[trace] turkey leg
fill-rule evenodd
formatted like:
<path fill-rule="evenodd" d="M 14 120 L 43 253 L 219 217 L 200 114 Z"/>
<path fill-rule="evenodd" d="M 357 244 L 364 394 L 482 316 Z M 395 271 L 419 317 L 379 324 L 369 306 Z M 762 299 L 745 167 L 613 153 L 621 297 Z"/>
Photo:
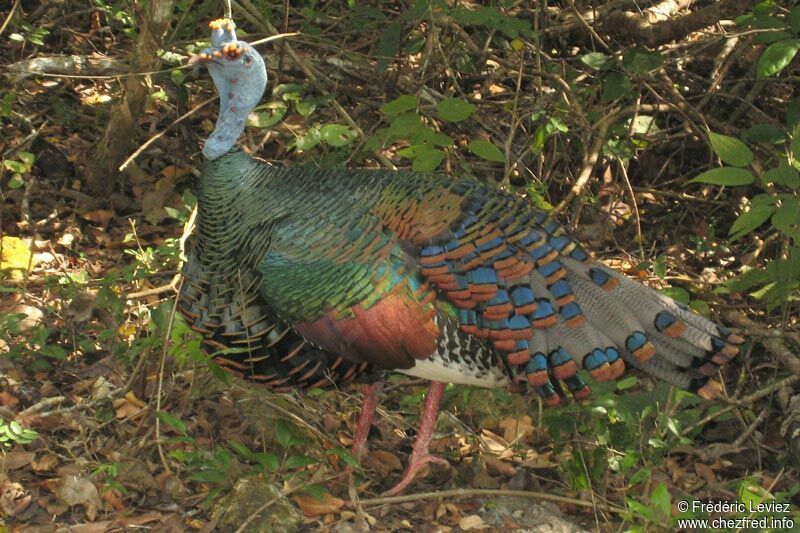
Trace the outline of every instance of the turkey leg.
<path fill-rule="evenodd" d="M 384 495 L 391 496 L 400 494 L 415 478 L 419 470 L 426 464 L 430 462 L 446 465 L 449 463 L 443 458 L 434 456 L 429 453 L 429 446 L 435 430 L 440 403 L 446 384 L 441 382 L 432 381 L 429 385 L 420 419 L 418 433 L 405 471 L 400 481 Z"/>
<path fill-rule="evenodd" d="M 379 397 L 382 387 L 382 383 L 376 383 L 372 384 L 365 384 L 361 387 L 363 398 L 362 405 L 354 432 L 352 447 L 352 456 L 357 459 L 363 454 L 366 449 L 366 445 L 373 418 L 378 402 Z"/>

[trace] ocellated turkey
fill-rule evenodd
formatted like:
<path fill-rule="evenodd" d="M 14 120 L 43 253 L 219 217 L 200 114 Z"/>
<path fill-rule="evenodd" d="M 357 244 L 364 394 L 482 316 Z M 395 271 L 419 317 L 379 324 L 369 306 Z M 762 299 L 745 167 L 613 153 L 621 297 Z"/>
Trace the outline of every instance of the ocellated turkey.
<path fill-rule="evenodd" d="M 721 384 L 711 378 L 738 352 L 743 339 L 657 292 L 631 280 L 594 260 L 565 230 L 525 200 L 476 179 L 400 171 L 281 168 L 254 159 L 235 145 L 249 114 L 266 90 L 267 74 L 261 54 L 237 38 L 231 21 L 213 21 L 211 46 L 189 61 L 208 68 L 221 99 L 217 125 L 202 149 L 205 157 L 198 189 L 197 241 L 186 265 L 178 304 L 194 329 L 202 333 L 209 351 L 239 348 L 218 358 L 224 365 L 241 376 L 277 389 L 342 383 L 375 370 L 391 370 L 431 380 L 416 441 L 404 477 L 389 493 L 402 492 L 425 462 L 438 459 L 427 453 L 445 383 L 536 390 L 547 405 L 557 405 L 568 393 L 580 400 L 591 393 L 585 375 L 597 381 L 615 379 L 631 366 L 708 399 L 720 394 Z M 380 384 L 364 386 L 365 397 L 354 440 L 354 452 L 363 451 Z"/>

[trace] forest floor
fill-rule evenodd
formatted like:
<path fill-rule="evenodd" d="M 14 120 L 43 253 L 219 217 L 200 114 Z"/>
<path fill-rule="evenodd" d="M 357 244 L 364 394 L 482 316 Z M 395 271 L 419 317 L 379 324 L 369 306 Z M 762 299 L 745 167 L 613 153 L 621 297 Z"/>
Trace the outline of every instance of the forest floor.
<path fill-rule="evenodd" d="M 360 397 L 357 387 L 275 395 L 220 373 L 173 307 L 194 200 L 190 192 L 201 161 L 199 146 L 215 120 L 215 102 L 173 127 L 174 120 L 212 95 L 211 81 L 177 70 L 149 75 L 146 111 L 136 118 L 138 146 L 155 135 L 102 197 L 89 187 L 85 173 L 119 91 L 117 78 L 50 61 L 34 76 L 18 75 L 32 57 L 102 52 L 121 73 L 136 19 L 105 3 L 80 17 L 79 2 L 24 2 L 1 45 L 7 78 L 0 90 L 0 200 L 0 444 L 0 527 L 12 531 L 212 531 L 374 530 L 378 531 L 569 530 L 571 524 L 597 531 L 676 529 L 680 518 L 788 519 L 800 524 L 797 430 L 800 330 L 796 314 L 800 264 L 798 220 L 744 221 L 733 239 L 728 230 L 765 195 L 775 195 L 774 210 L 798 200 L 793 175 L 797 113 L 796 90 L 785 78 L 759 79 L 752 74 L 767 45 L 725 17 L 672 43 L 651 43 L 653 51 L 610 67 L 594 67 L 627 54 L 624 38 L 599 54 L 570 10 L 547 13 L 554 32 L 539 35 L 547 44 L 534 47 L 529 27 L 542 21 L 528 9 L 441 12 L 401 6 L 318 7 L 319 13 L 293 8 L 284 31 L 302 32 L 288 47 L 269 48 L 270 88 L 245 135 L 246 149 L 279 164 L 410 167 L 473 175 L 496 182 L 548 210 L 565 198 L 558 217 L 607 264 L 740 331 L 748 340 L 741 355 L 721 373 L 726 387 L 722 398 L 709 403 L 635 373 L 616 383 L 595 385 L 592 398 L 547 410 L 536 396 L 449 386 L 432 447 L 451 467 L 434 466 L 397 500 L 380 497 L 402 473 L 424 396 L 424 382 L 391 376 L 369 440 L 370 452 L 358 466 L 349 453 Z M 183 57 L 163 59 L 178 64 L 201 38 L 216 3 L 179 8 L 168 48 Z M 762 175 L 767 168 L 784 169 L 778 178 L 722 188 L 710 182 L 687 184 L 696 174 L 719 166 L 719 161 Z M 730 153 L 709 141 L 709 131 L 745 139 L 754 153 L 743 165 L 732 165 Z M 769 19 L 795 32 L 800 17 L 778 8 Z M 271 33 L 242 14 L 237 15 L 255 38 Z M 691 502 L 730 502 L 727 511 L 697 509 Z M 436 149 L 409 150 L 422 137 Z M 452 99 L 449 110 L 437 105 L 445 95 Z M 786 72 L 798 74 L 791 56 Z M 752 509 L 775 502 L 789 506 Z"/>

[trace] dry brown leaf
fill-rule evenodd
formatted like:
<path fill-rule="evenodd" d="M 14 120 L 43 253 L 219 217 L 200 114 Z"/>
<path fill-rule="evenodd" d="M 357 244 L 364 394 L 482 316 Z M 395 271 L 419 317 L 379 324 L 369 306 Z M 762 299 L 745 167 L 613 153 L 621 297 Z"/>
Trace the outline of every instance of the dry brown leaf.
<path fill-rule="evenodd" d="M 167 207 L 172 207 L 180 204 L 180 197 L 175 191 L 175 178 L 168 176 L 161 179 L 156 182 L 153 190 L 146 191 L 142 196 L 141 203 L 142 210 L 147 221 L 154 225 L 159 223 L 169 216 L 164 208 Z"/>
<path fill-rule="evenodd" d="M 119 399 L 114 402 L 116 417 L 119 419 L 123 419 L 138 414 L 145 408 L 147 404 L 141 400 L 130 390 L 123 398 Z"/>
<path fill-rule="evenodd" d="M 8 480 L 4 480 L 0 486 L 0 513 L 5 516 L 14 516 L 23 511 L 30 503 L 31 497 L 19 483 L 14 483 Z"/>
<path fill-rule="evenodd" d="M 114 214 L 113 210 L 101 209 L 89 211 L 80 214 L 79 216 L 84 219 L 103 228 L 107 227 L 107 226 Z"/>
<path fill-rule="evenodd" d="M 55 492 L 56 497 L 68 506 L 76 506 L 80 505 L 84 506 L 87 518 L 93 521 L 97 515 L 97 511 L 102 502 L 98 491 L 95 485 L 87 478 L 75 475 L 73 476 L 66 476 L 62 478 Z"/>
<path fill-rule="evenodd" d="M 504 418 L 499 422 L 498 426 L 504 429 L 503 438 L 508 442 L 513 442 L 532 435 L 535 429 L 533 425 L 532 419 L 529 415 L 524 415 L 518 419 L 511 417 Z"/>
<path fill-rule="evenodd" d="M 59 462 L 58 457 L 52 453 L 48 452 L 37 458 L 35 458 L 31 463 L 32 468 L 35 472 L 40 473 L 47 472 L 53 470 Z"/>
<path fill-rule="evenodd" d="M 488 473 L 496 473 L 507 476 L 514 476 L 517 470 L 514 466 L 501 460 L 495 456 L 485 455 L 485 461 Z"/>
<path fill-rule="evenodd" d="M 141 408 L 128 401 L 127 399 L 123 398 L 124 399 L 119 399 L 114 402 L 115 410 L 115 416 L 119 419 L 124 419 L 128 417 L 133 416 L 141 412 L 142 410 Z"/>
<path fill-rule="evenodd" d="M 402 470 L 402 463 L 398 457 L 392 453 L 387 451 L 379 450 L 375 450 L 370 452 L 371 456 L 376 459 L 387 465 L 390 471 L 397 471 Z"/>
<path fill-rule="evenodd" d="M 19 400 L 17 396 L 8 391 L 0 391 L 0 405 L 7 408 L 13 409 L 19 404 Z"/>
<path fill-rule="evenodd" d="M 327 434 L 332 434 L 336 432 L 340 426 L 340 422 L 339 418 L 335 415 L 331 413 L 325 413 L 322 418 L 323 426 Z"/>
<path fill-rule="evenodd" d="M 364 462 L 366 467 L 383 477 L 387 476 L 390 472 L 402 470 L 402 463 L 398 457 L 390 452 L 382 450 L 370 450 Z"/>
<path fill-rule="evenodd" d="M 697 475 L 705 480 L 709 485 L 713 487 L 717 485 L 717 480 L 716 475 L 714 471 L 711 467 L 706 464 L 699 462 L 694 463 L 694 468 Z"/>
<path fill-rule="evenodd" d="M 60 515 L 66 512 L 70 507 L 54 496 L 51 495 L 44 498 L 40 498 L 36 501 L 40 506 L 46 510 L 49 515 L 56 516 Z"/>
<path fill-rule="evenodd" d="M 35 456 L 35 452 L 21 451 L 8 451 L 3 458 L 2 465 L 8 470 L 14 470 L 26 466 L 32 462 Z"/>
<path fill-rule="evenodd" d="M 118 512 L 122 511 L 126 509 L 126 507 L 120 496 L 119 490 L 113 489 L 112 490 L 108 490 L 103 493 L 102 497 L 108 506 Z"/>
<path fill-rule="evenodd" d="M 491 476 L 485 471 L 481 470 L 475 474 L 472 480 L 471 485 L 476 488 L 485 489 L 496 489 L 500 487 L 500 482 L 496 479 Z"/>
<path fill-rule="evenodd" d="M 182 177 L 188 174 L 192 171 L 192 166 L 183 166 L 169 165 L 162 170 L 162 175 L 168 178 L 174 179 Z"/>
<path fill-rule="evenodd" d="M 508 442 L 501 437 L 488 430 L 482 430 L 480 438 L 483 445 L 487 447 L 490 451 L 499 454 L 508 449 Z"/>
<path fill-rule="evenodd" d="M 459 527 L 465 531 L 485 529 L 487 527 L 483 521 L 482 517 L 478 515 L 469 515 L 464 517 L 459 520 Z"/>
<path fill-rule="evenodd" d="M 315 497 L 310 495 L 295 495 L 292 498 L 297 504 L 302 512 L 307 516 L 312 517 L 334 513 L 340 509 L 344 504 L 344 500 L 335 497 L 326 492 L 321 499 Z"/>
<path fill-rule="evenodd" d="M 505 86 L 493 83 L 491 83 L 488 87 L 489 94 L 492 96 L 495 96 L 509 92 Z"/>
<path fill-rule="evenodd" d="M 143 401 L 136 396 L 133 392 L 134 391 L 130 391 L 125 394 L 124 398 L 131 403 L 140 408 L 143 408 L 147 406 L 146 402 Z"/>

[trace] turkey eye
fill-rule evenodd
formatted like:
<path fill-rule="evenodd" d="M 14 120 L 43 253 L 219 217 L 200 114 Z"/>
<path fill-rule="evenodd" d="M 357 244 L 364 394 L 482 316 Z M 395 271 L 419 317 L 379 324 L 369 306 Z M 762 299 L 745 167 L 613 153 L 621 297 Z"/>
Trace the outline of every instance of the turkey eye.
<path fill-rule="evenodd" d="M 253 61 L 252 57 L 248 55 L 246 55 L 245 58 L 245 64 L 250 65 Z"/>

